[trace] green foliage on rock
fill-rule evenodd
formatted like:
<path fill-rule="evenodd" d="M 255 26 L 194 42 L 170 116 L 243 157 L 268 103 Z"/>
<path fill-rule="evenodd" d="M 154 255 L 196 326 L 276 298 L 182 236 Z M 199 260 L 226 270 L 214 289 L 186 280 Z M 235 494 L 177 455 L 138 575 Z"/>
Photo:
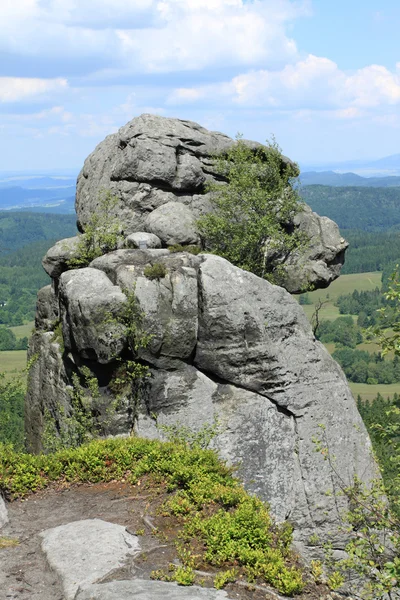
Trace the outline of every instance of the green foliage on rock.
<path fill-rule="evenodd" d="M 99 194 L 97 210 L 93 212 L 85 226 L 85 231 L 81 236 L 77 247 L 75 256 L 69 260 L 69 266 L 73 268 L 85 267 L 94 259 L 107 253 L 117 249 L 119 242 L 123 240 L 121 223 L 115 214 L 115 208 L 118 202 L 118 198 L 112 195 L 111 191 L 107 190 L 102 190 Z"/>
<path fill-rule="evenodd" d="M 335 456 L 331 453 L 325 427 L 321 424 L 321 435 L 313 438 L 316 449 L 329 463 L 334 475 L 332 479 L 333 489 L 328 491 L 338 498 L 344 496 L 348 502 L 348 507 L 339 513 L 340 522 L 339 529 L 348 539 L 345 548 L 346 556 L 339 560 L 335 559 L 332 540 L 325 543 L 325 558 L 324 565 L 328 575 L 328 584 L 332 589 L 341 587 L 344 583 L 350 585 L 352 590 L 360 597 L 366 600 L 379 600 L 395 598 L 400 586 L 400 522 L 398 516 L 399 501 L 391 492 L 389 504 L 386 495 L 388 491 L 379 475 L 375 480 L 365 483 L 355 476 L 352 482 L 344 481 L 338 473 Z M 397 496 L 400 488 L 397 484 Z"/>
<path fill-rule="evenodd" d="M 164 278 L 166 275 L 167 271 L 166 266 L 161 263 L 153 263 L 155 264 L 146 266 L 143 272 L 144 276 L 151 280 L 158 280 Z"/>
<path fill-rule="evenodd" d="M 168 250 L 172 253 L 187 252 L 191 254 L 196 255 L 201 254 L 202 250 L 199 246 L 193 245 L 189 245 L 185 246 L 180 244 L 175 244 L 171 246 L 168 246 Z"/>
<path fill-rule="evenodd" d="M 282 271 L 282 263 L 289 253 L 301 247 L 305 240 L 295 228 L 288 228 L 295 215 L 301 210 L 298 193 L 293 186 L 293 180 L 299 173 L 297 166 L 292 163 L 284 161 L 280 150 L 275 142 L 254 150 L 239 137 L 236 142 L 224 155 L 215 158 L 214 169 L 222 182 L 209 185 L 213 211 L 200 218 L 196 223 L 207 248 L 239 267 L 252 272 L 261 277 L 272 279 Z"/>

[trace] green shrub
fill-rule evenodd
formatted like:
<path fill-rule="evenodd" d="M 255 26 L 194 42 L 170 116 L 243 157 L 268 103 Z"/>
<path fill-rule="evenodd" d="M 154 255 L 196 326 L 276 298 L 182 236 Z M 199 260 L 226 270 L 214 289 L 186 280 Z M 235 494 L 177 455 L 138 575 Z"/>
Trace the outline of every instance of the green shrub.
<path fill-rule="evenodd" d="M 80 237 L 76 250 L 75 255 L 68 261 L 68 265 L 73 268 L 85 267 L 94 259 L 107 253 L 117 249 L 119 242 L 123 240 L 123 236 L 121 232 L 122 226 L 115 214 L 115 209 L 119 199 L 108 190 L 101 190 L 99 194 L 98 206 L 96 212 L 92 214 L 86 224 L 84 233 Z"/>
<path fill-rule="evenodd" d="M 168 249 L 171 253 L 187 252 L 193 254 L 193 255 L 197 255 L 203 251 L 199 246 L 193 245 L 184 246 L 180 244 L 174 244 L 176 245 L 169 246 Z"/>
<path fill-rule="evenodd" d="M 307 237 L 297 229 L 288 232 L 288 225 L 293 222 L 294 217 L 302 208 L 299 195 L 293 185 L 293 179 L 299 175 L 298 166 L 284 160 L 279 147 L 274 141 L 266 146 L 253 149 L 238 136 L 237 141 L 226 153 L 215 157 L 214 169 L 222 181 L 209 186 L 210 200 L 213 206 L 213 211 L 201 217 L 196 223 L 204 241 L 206 248 L 230 261 L 234 265 L 271 280 L 279 282 L 284 273 L 283 262 L 290 252 L 298 251 L 308 243 Z"/>
<path fill-rule="evenodd" d="M 167 272 L 167 270 L 165 266 L 161 263 L 154 263 L 154 265 L 149 265 L 145 267 L 144 272 L 144 276 L 151 280 L 155 280 L 156 279 L 158 280 L 165 277 Z"/>

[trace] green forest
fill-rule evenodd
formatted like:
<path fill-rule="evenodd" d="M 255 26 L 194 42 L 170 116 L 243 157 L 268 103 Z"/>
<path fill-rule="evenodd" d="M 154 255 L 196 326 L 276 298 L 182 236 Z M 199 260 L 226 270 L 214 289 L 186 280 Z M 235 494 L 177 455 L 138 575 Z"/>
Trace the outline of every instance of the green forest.
<path fill-rule="evenodd" d="M 377 188 L 373 187 L 338 187 L 318 185 L 301 186 L 300 193 L 305 202 L 310 205 L 313 210 L 322 216 L 327 216 L 335 221 L 342 230 L 355 229 L 369 232 L 400 231 L 400 187 Z"/>
<path fill-rule="evenodd" d="M 76 218 L 68 215 L 58 215 L 0 212 L 0 326 L 17 326 L 34 319 L 37 291 L 51 281 L 43 269 L 41 261 L 46 252 L 57 240 L 76 235 Z M 15 349 L 11 347 L 2 349 Z"/>

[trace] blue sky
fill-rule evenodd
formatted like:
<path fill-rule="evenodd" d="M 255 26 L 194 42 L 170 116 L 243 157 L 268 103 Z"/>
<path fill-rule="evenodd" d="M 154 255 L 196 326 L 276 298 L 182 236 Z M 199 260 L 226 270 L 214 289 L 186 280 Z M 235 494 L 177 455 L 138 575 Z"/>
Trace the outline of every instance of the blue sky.
<path fill-rule="evenodd" d="M 287 155 L 297 161 L 312 163 L 375 158 L 400 152 L 400 4 L 397 0 L 127 0 L 0 0 L 0 171 L 67 168 L 80 168 L 85 158 L 104 137 L 141 113 L 148 112 L 194 120 L 207 127 L 233 135 L 239 131 L 249 138 L 264 141 L 273 134 Z"/>

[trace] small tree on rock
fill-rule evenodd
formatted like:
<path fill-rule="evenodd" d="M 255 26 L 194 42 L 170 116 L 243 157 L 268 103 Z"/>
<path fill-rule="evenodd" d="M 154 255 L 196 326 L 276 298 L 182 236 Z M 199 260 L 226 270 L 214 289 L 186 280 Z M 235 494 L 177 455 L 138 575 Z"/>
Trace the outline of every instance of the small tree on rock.
<path fill-rule="evenodd" d="M 284 159 L 276 142 L 254 149 L 238 136 L 236 142 L 224 155 L 215 157 L 214 170 L 221 181 L 210 185 L 212 212 L 200 218 L 197 223 L 200 233 L 207 248 L 239 267 L 252 272 L 261 277 L 274 281 L 284 273 L 283 263 L 290 253 L 301 247 L 305 242 L 304 235 L 293 226 L 293 218 L 301 209 L 300 197 L 292 184 L 299 173 L 297 165 Z"/>

